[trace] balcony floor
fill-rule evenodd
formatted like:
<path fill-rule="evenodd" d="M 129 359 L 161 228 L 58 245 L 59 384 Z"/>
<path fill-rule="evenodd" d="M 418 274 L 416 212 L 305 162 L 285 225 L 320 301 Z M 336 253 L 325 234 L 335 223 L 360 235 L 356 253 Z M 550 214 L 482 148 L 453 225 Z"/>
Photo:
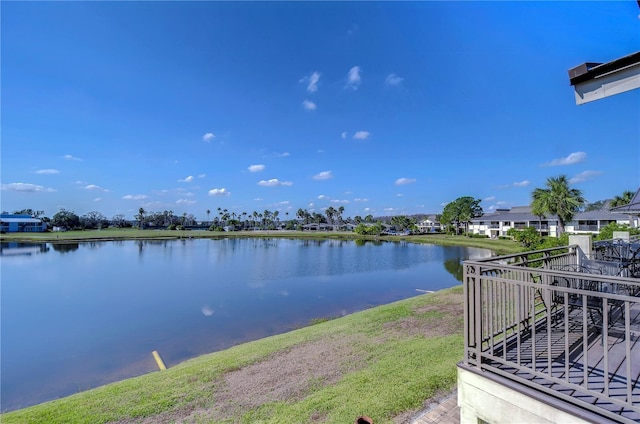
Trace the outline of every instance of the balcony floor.
<path fill-rule="evenodd" d="M 598 326 L 593 325 L 598 319 L 597 315 L 583 314 L 582 309 L 577 307 L 570 311 L 566 320 L 564 318 L 564 306 L 556 313 L 552 325 L 548 327 L 546 318 L 536 325 L 535 329 L 521 333 L 519 340 L 511 340 L 507 345 L 506 354 L 500 347 L 494 348 L 494 356 L 502 359 L 498 361 L 485 358 L 485 363 L 504 372 L 529 381 L 529 386 L 553 394 L 569 397 L 578 407 L 582 403 L 590 404 L 619 416 L 621 422 L 640 422 L 640 304 L 636 304 L 629 310 L 630 328 L 628 340 L 625 334 L 624 319 L 619 311 L 612 313 L 611 319 L 613 323 L 608 330 L 606 340 Z M 610 399 L 619 399 L 624 403 L 627 398 L 627 387 L 631 387 L 633 410 L 613 403 Z M 586 342 L 583 331 L 585 321 L 587 326 Z M 627 362 L 627 351 L 634 360 Z M 587 389 L 591 394 L 583 393 L 579 388 Z M 605 356 L 605 344 L 608 350 Z"/>

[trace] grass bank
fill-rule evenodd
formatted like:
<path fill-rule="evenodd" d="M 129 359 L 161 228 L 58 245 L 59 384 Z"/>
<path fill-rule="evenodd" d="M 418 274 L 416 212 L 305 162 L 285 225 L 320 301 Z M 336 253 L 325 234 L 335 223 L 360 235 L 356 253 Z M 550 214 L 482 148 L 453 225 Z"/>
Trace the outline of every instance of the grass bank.
<path fill-rule="evenodd" d="M 21 410 L 3 414 L 0 421 L 5 424 L 22 423 L 161 423 L 172 422 L 205 423 L 296 423 L 308 422 L 349 423 L 362 413 L 371 416 L 376 424 L 404 422 L 424 406 L 425 401 L 454 387 L 456 380 L 456 363 L 461 360 L 463 351 L 462 286 L 381 306 L 279 335 L 266 338 L 186 361 L 169 369 L 126 380 Z"/>
<path fill-rule="evenodd" d="M 111 240 L 162 239 L 197 238 L 244 238 L 248 237 L 318 239 L 373 240 L 406 241 L 410 242 L 435 244 L 448 246 L 455 245 L 490 249 L 499 254 L 517 253 L 524 250 L 519 244 L 510 240 L 506 240 L 482 238 L 474 238 L 441 234 L 398 236 L 363 236 L 350 232 L 313 232 L 291 231 L 249 231 L 227 232 L 163 230 L 143 230 L 128 228 L 130 229 L 113 229 L 78 231 L 34 233 L 12 233 L 0 235 L 0 241 L 45 242 L 73 242 Z"/>

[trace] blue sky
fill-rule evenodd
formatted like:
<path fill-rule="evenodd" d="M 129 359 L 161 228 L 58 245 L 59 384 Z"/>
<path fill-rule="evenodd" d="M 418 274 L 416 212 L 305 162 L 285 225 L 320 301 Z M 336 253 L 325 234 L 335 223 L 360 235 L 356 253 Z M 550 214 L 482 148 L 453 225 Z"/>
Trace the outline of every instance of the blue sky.
<path fill-rule="evenodd" d="M 463 195 L 481 198 L 484 210 L 529 204 L 531 192 L 549 177 L 567 174 L 590 202 L 604 199 L 640 187 L 640 89 L 577 107 L 567 70 L 584 62 L 606 62 L 640 50 L 640 9 L 635 1 L 618 2 L 98 2 L 3 2 L 1 8 L 2 211 L 31 208 L 53 215 L 62 207 L 80 215 L 96 210 L 108 217 L 121 213 L 131 218 L 139 210 L 185 212 L 205 220 L 207 209 L 225 208 L 232 212 L 275 210 L 292 215 L 300 208 L 321 212 L 328 206 L 345 206 L 344 216 L 439 213 L 445 204 Z"/>

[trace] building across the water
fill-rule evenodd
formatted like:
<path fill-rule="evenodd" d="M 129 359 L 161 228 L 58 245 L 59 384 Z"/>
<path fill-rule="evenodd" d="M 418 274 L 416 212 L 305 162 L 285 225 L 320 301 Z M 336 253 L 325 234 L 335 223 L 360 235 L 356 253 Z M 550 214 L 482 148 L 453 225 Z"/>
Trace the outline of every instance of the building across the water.
<path fill-rule="evenodd" d="M 44 232 L 47 228 L 47 224 L 39 218 L 35 218 L 29 215 L 1 214 L 0 217 L 0 232 L 4 233 L 23 232 Z"/>

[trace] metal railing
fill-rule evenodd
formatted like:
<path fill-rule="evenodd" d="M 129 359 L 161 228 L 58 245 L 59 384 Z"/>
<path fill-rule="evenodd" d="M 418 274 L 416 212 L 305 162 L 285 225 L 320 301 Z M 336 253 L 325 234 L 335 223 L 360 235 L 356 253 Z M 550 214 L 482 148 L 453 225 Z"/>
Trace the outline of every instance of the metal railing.
<path fill-rule="evenodd" d="M 575 228 L 576 231 L 600 231 L 600 227 L 597 225 L 577 225 Z"/>
<path fill-rule="evenodd" d="M 506 378 L 619 422 L 637 423 L 640 419 L 640 386 L 632 372 L 637 372 L 640 362 L 640 351 L 630 352 L 640 336 L 640 279 L 599 274 L 587 273 L 580 263 L 586 260 L 577 246 L 569 246 L 562 250 L 550 249 L 481 260 L 464 262 L 465 324 L 465 364 Z M 607 274 L 616 272 L 613 266 L 604 269 Z M 615 363 L 614 358 L 627 358 L 621 363 Z"/>

